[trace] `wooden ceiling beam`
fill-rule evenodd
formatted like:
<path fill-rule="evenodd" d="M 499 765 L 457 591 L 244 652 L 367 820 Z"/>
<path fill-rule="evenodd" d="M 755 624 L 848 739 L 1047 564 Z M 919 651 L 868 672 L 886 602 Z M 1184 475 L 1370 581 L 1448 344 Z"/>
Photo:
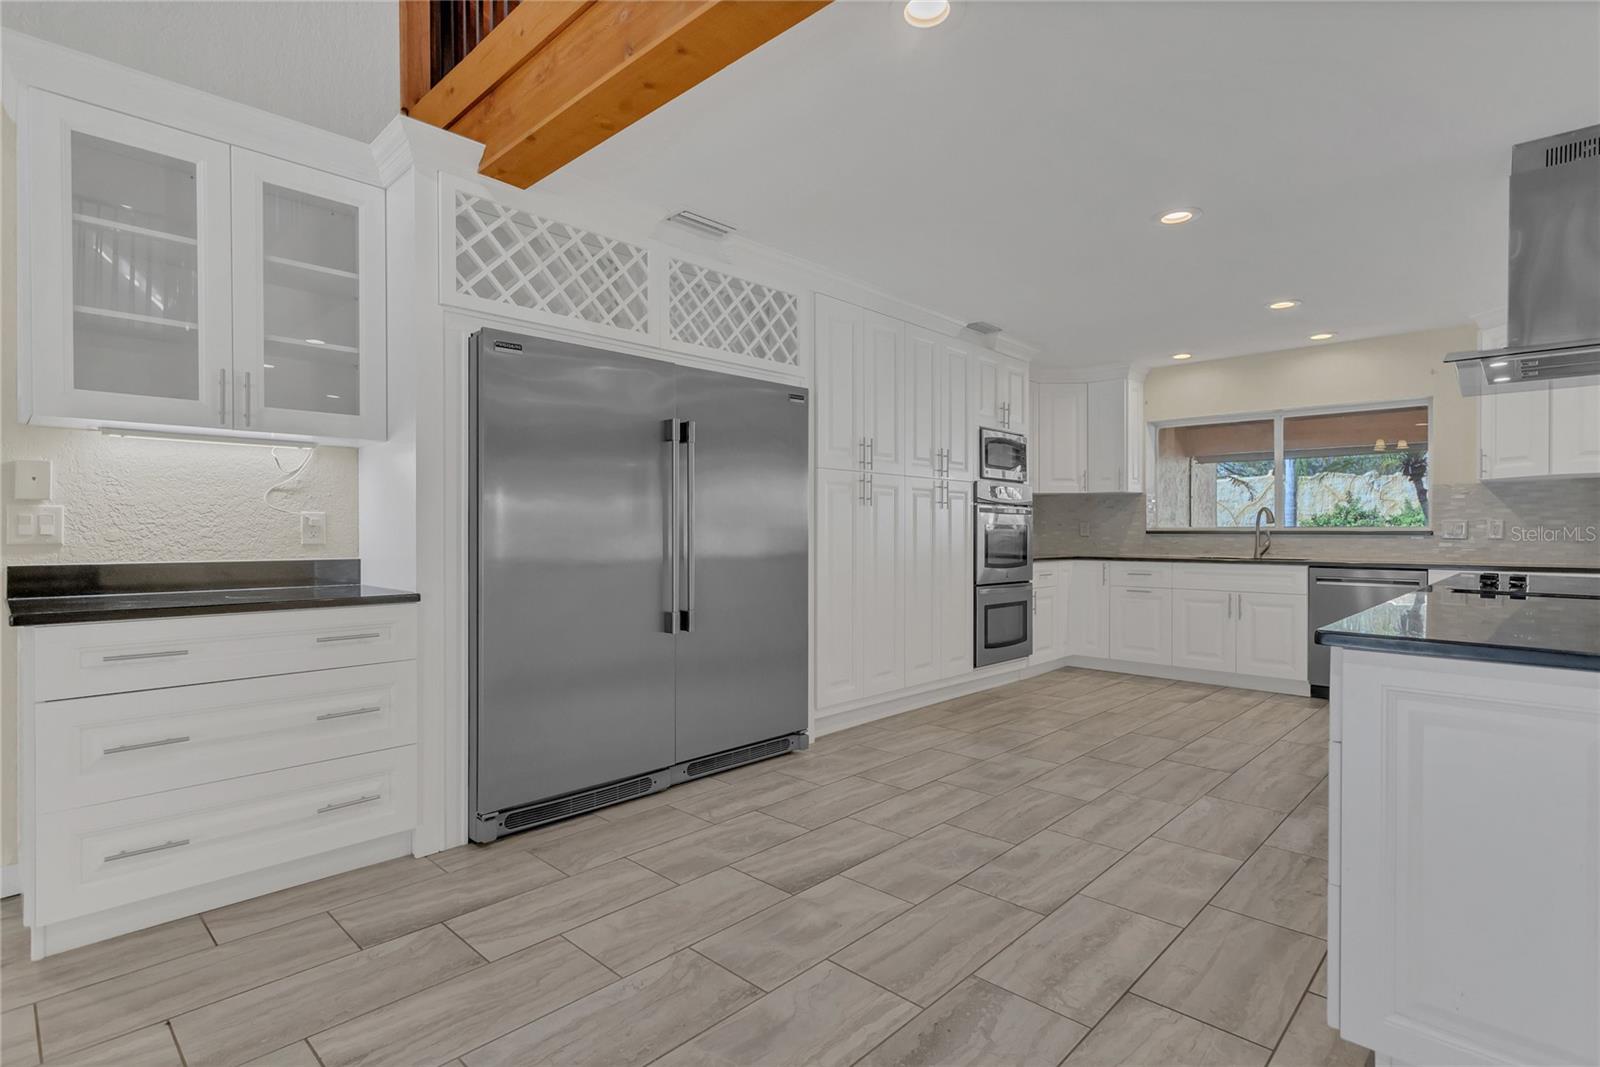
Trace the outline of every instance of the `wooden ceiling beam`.
<path fill-rule="evenodd" d="M 470 54 L 408 110 L 412 118 L 443 128 L 450 128 L 463 114 L 554 39 L 586 9 L 592 6 L 593 0 L 529 0 L 520 4 L 475 47 Z"/>
<path fill-rule="evenodd" d="M 819 10 L 829 0 L 594 0 L 588 3 L 523 3 L 511 18 L 535 8 L 512 28 L 511 19 L 494 30 L 444 81 L 412 109 L 413 116 L 485 144 L 481 173 L 526 188 Z"/>

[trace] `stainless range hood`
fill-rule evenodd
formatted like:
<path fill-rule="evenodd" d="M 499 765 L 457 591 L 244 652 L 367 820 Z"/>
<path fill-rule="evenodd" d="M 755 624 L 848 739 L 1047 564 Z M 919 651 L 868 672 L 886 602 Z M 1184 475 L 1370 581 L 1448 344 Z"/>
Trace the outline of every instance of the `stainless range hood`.
<path fill-rule="evenodd" d="M 1507 348 L 1455 353 L 1445 359 L 1456 366 L 1463 396 L 1571 378 L 1600 375 L 1600 129 L 1598 125 L 1514 146 L 1510 184 L 1509 284 L 1507 314 Z"/>

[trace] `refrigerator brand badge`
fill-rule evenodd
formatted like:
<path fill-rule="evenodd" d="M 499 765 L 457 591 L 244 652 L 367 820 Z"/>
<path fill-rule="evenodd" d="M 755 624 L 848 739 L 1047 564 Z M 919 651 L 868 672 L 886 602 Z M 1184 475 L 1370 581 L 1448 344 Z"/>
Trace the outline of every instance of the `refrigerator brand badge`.
<path fill-rule="evenodd" d="M 804 394 L 792 393 L 788 395 L 788 399 L 792 402 L 800 404 L 806 404 L 806 398 Z"/>
<path fill-rule="evenodd" d="M 501 341 L 496 340 L 493 344 L 493 347 L 498 350 L 516 351 L 519 352 L 523 351 L 523 345 L 515 342 Z"/>

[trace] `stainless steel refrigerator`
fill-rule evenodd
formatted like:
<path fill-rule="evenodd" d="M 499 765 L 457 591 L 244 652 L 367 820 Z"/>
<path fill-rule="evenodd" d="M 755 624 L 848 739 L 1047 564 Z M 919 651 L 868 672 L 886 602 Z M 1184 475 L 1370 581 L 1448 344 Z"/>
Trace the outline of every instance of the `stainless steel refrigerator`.
<path fill-rule="evenodd" d="M 680 781 L 807 745 L 807 512 L 808 398 L 806 390 L 560 342 L 482 329 L 470 345 L 470 606 L 469 782 L 473 806 L 470 837 L 479 842 L 658 790 Z"/>

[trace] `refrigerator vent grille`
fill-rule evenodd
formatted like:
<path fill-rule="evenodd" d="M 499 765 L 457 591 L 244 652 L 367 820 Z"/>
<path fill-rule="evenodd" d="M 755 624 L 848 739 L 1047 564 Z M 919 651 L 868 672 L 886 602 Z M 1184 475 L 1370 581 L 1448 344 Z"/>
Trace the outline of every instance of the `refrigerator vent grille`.
<path fill-rule="evenodd" d="M 729 751 L 689 762 L 685 769 L 686 775 L 691 778 L 719 771 L 738 764 L 746 763 L 787 751 L 791 746 L 789 738 L 780 738 Z"/>
<path fill-rule="evenodd" d="M 716 270 L 673 259 L 668 273 L 669 324 L 671 340 L 789 367 L 799 366 L 800 352 L 798 299 L 794 294 Z"/>
<path fill-rule="evenodd" d="M 579 319 L 633 333 L 649 333 L 649 255 L 644 248 L 580 228 L 502 206 L 490 199 L 457 191 L 455 198 L 455 286 L 459 294 L 542 313 L 558 318 Z"/>
<path fill-rule="evenodd" d="M 652 776 L 647 775 L 636 779 L 618 783 L 517 809 L 504 816 L 503 825 L 505 830 L 512 831 L 592 810 L 648 793 L 652 784 Z"/>

